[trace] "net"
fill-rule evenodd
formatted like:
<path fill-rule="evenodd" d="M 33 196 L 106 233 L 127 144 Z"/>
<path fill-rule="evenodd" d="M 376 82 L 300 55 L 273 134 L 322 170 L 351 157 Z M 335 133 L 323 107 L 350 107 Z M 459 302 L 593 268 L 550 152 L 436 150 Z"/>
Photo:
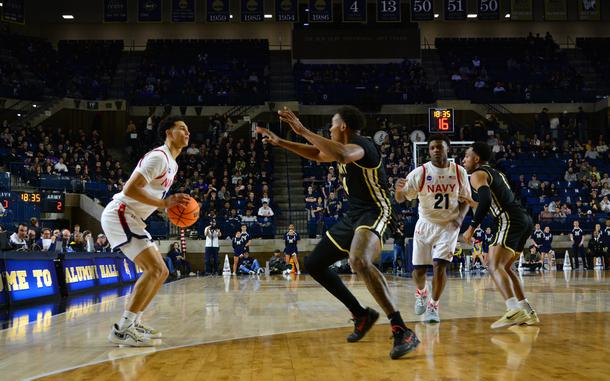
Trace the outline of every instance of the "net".
<path fill-rule="evenodd" d="M 452 141 L 450 144 L 449 161 L 454 162 L 461 163 L 461 161 L 464 156 L 465 152 L 474 142 L 472 141 Z M 414 168 L 420 166 L 426 162 L 430 160 L 428 152 L 428 142 L 413 142 L 413 163 L 415 164 Z"/>

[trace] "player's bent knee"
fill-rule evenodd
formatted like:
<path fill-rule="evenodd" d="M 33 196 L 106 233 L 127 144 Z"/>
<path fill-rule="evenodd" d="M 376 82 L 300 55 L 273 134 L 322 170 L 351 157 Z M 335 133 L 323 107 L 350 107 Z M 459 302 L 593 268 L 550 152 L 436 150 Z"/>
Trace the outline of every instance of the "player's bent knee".
<path fill-rule="evenodd" d="M 359 272 L 367 271 L 372 265 L 371 261 L 365 258 L 359 257 L 350 257 L 349 261 L 350 265 L 354 271 Z"/>

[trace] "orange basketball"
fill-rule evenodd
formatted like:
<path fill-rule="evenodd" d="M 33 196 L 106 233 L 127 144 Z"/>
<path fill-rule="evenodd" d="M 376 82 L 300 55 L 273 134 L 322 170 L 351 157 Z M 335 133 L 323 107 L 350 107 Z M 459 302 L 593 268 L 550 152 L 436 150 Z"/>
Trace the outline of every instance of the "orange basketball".
<path fill-rule="evenodd" d="M 174 224 L 179 227 L 188 227 L 194 224 L 198 220 L 200 208 L 198 203 L 194 198 L 190 197 L 189 200 L 189 204 L 185 207 L 178 205 L 171 208 L 167 211 L 170 221 Z"/>

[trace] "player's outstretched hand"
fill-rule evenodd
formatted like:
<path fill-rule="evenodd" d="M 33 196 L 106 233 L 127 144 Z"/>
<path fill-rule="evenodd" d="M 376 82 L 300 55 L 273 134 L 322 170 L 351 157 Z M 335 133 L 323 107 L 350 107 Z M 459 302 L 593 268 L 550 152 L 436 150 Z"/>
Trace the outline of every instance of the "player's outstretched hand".
<path fill-rule="evenodd" d="M 177 194 L 173 194 L 168 197 L 164 199 L 164 205 L 166 209 L 169 209 L 177 205 L 181 205 L 181 206 L 185 207 L 189 204 L 190 197 L 188 194 L 180 193 L 175 193 Z"/>
<path fill-rule="evenodd" d="M 281 121 L 289 124 L 292 129 L 297 135 L 301 135 L 305 132 L 306 128 L 304 126 L 293 112 L 293 111 L 286 107 L 284 107 L 283 110 L 278 110 L 278 114 Z"/>
<path fill-rule="evenodd" d="M 256 133 L 260 134 L 264 136 L 263 141 L 264 142 L 277 146 L 279 145 L 279 141 L 280 139 L 276 134 L 265 128 L 260 127 L 256 127 Z"/>

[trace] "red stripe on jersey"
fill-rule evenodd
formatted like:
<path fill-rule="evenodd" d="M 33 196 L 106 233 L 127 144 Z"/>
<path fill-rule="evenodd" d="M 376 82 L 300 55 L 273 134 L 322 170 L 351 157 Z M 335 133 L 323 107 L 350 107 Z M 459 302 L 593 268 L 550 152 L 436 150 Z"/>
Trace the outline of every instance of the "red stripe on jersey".
<path fill-rule="evenodd" d="M 461 189 L 462 185 L 460 174 L 460 169 L 461 167 L 457 164 L 455 164 L 456 168 L 456 173 L 458 184 L 459 189 Z"/>
<path fill-rule="evenodd" d="M 423 192 L 422 191 L 424 187 L 426 176 L 426 169 L 425 165 L 426 164 L 422 165 L 422 170 L 423 168 L 422 174 L 422 178 L 419 189 L 419 192 Z"/>

